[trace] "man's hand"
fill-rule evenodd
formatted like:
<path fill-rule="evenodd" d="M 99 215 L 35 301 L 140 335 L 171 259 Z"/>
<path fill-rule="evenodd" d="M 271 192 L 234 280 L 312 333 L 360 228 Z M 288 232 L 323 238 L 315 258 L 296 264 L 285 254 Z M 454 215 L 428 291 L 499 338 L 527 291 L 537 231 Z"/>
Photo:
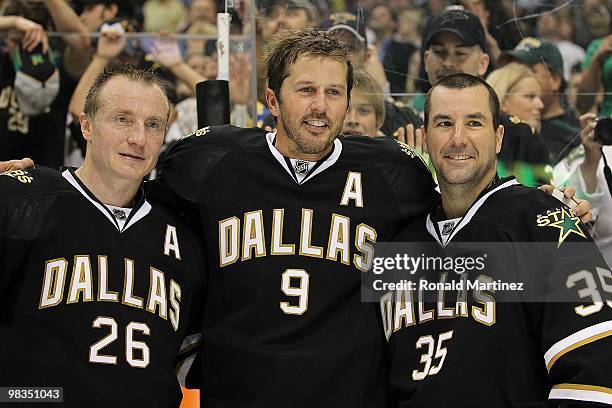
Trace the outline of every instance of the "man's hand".
<path fill-rule="evenodd" d="M 580 136 L 585 149 L 585 163 L 587 160 L 591 166 L 597 167 L 601 158 L 601 143 L 595 140 L 594 135 L 594 131 L 596 123 L 596 115 L 593 113 L 587 113 L 579 117 L 582 130 Z"/>
<path fill-rule="evenodd" d="M 34 163 L 32 159 L 28 158 L 24 158 L 20 160 L 0 161 L 0 174 L 8 171 L 17 170 L 21 170 L 34 167 Z"/>
<path fill-rule="evenodd" d="M 597 50 L 593 58 L 593 61 L 599 64 L 603 64 L 604 60 L 609 56 L 612 55 L 612 34 L 605 37 L 600 45 Z"/>
<path fill-rule="evenodd" d="M 564 198 L 570 199 L 576 204 L 570 207 L 576 214 L 580 218 L 581 222 L 586 223 L 590 222 L 594 218 L 590 210 L 591 208 L 591 203 L 587 200 L 574 198 L 576 193 L 575 187 L 567 186 L 569 187 L 564 187 L 558 189 L 564 192 Z M 552 194 L 555 188 L 551 185 L 544 185 L 539 187 L 540 190 L 548 194 Z"/>
<path fill-rule="evenodd" d="M 123 50 L 127 41 L 123 27 L 118 23 L 110 25 L 106 23 L 100 28 L 100 37 L 98 42 L 96 56 L 109 60 L 113 59 L 119 55 Z"/>
<path fill-rule="evenodd" d="M 178 43 L 175 39 L 166 35 L 162 35 L 154 41 L 154 44 L 150 51 L 156 61 L 168 68 L 172 67 L 183 62 L 183 60 Z"/>
<path fill-rule="evenodd" d="M 38 44 L 42 43 L 43 49 L 43 53 L 48 53 L 48 40 L 47 35 L 44 29 L 41 25 L 23 17 L 16 17 L 15 24 L 15 28 L 24 33 L 22 41 L 22 47 L 30 53 Z"/>
<path fill-rule="evenodd" d="M 416 130 L 413 124 L 409 124 L 404 128 L 400 128 L 394 133 L 398 141 L 408 145 L 414 149 L 416 153 L 422 157 L 426 157 L 427 153 L 425 152 L 424 141 L 424 137 L 423 128 L 417 128 Z"/>

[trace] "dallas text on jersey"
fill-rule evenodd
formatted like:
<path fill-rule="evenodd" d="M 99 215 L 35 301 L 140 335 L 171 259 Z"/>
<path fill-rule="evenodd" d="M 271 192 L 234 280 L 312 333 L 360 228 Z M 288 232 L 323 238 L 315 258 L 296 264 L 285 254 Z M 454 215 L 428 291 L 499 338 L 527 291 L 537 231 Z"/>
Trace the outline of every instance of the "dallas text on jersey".
<path fill-rule="evenodd" d="M 108 255 L 97 255 L 97 267 L 98 279 L 97 296 L 94 300 L 93 274 L 94 270 L 90 255 L 75 255 L 72 264 L 68 293 L 65 300 L 65 304 L 74 304 L 80 302 L 90 302 L 96 300 L 100 302 L 120 302 L 127 306 L 143 309 L 164 319 L 169 319 L 176 332 L 179 326 L 181 291 L 179 283 L 172 279 L 167 283 L 166 274 L 161 270 L 153 266 L 149 266 L 149 288 L 145 303 L 144 298 L 134 293 L 135 279 L 135 262 L 127 258 L 123 259 L 124 270 L 121 295 L 110 288 L 116 287 L 117 282 L 109 282 Z M 70 268 L 70 262 L 63 257 L 45 261 L 39 309 L 54 307 L 61 304 L 64 300 L 64 296 L 67 273 Z M 173 225 L 167 225 L 164 243 L 164 253 L 168 256 L 172 253 L 178 260 L 180 257 L 176 229 Z"/>

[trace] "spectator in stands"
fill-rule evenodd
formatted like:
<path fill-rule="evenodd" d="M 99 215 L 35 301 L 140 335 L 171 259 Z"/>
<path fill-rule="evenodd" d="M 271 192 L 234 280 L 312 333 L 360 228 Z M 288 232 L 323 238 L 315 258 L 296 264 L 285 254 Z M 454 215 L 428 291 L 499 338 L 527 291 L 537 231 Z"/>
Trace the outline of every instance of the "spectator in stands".
<path fill-rule="evenodd" d="M 443 12 L 432 19 L 425 34 L 423 46 L 424 54 L 424 68 L 431 83 L 444 76 L 456 72 L 465 72 L 473 75 L 484 76 L 489 67 L 490 58 L 486 51 L 486 38 L 483 26 L 477 16 L 470 12 L 453 8 Z M 502 150 L 498 156 L 498 169 L 501 176 L 515 174 L 524 185 L 535 186 L 551 180 L 552 170 L 549 165 L 549 152 L 542 139 L 533 136 L 530 126 L 516 118 L 502 113 L 502 124 L 505 129 Z M 406 126 L 402 133 L 403 139 L 418 152 L 423 152 L 422 134 L 417 127 Z"/>
<path fill-rule="evenodd" d="M 397 17 L 388 3 L 384 2 L 378 2 L 372 9 L 367 20 L 367 26 L 374 32 L 375 36 L 372 43 L 378 47 L 379 57 L 382 61 L 387 51 L 388 43 L 395 32 L 397 25 Z"/>
<path fill-rule="evenodd" d="M 585 24 L 584 31 L 588 33 L 591 41 L 605 36 L 609 34 L 612 21 L 610 4 L 608 0 L 584 0 L 582 5 L 583 21 Z"/>
<path fill-rule="evenodd" d="M 596 124 L 594 113 L 588 113 L 580 117 L 582 130 L 580 134 L 582 145 L 575 149 L 563 160 L 554 167 L 554 183 L 558 186 L 573 185 L 576 190 L 576 197 L 590 200 L 592 207 L 593 220 L 590 232 L 605 258 L 607 263 L 612 266 L 612 193 L 604 173 L 604 169 L 608 163 L 612 163 L 612 146 L 603 146 L 595 137 L 594 131 Z"/>
<path fill-rule="evenodd" d="M 383 124 L 385 116 L 385 105 L 382 90 L 374 78 L 373 78 L 364 70 L 357 69 L 353 73 L 353 86 L 348 110 L 346 115 L 341 133 L 347 135 L 364 135 L 373 137 L 378 136 L 385 136 L 380 130 Z"/>
<path fill-rule="evenodd" d="M 425 94 L 437 79 L 455 72 L 462 72 L 483 77 L 487 71 L 490 61 L 490 57 L 486 50 L 486 37 L 484 29 L 476 14 L 455 8 L 450 8 L 435 16 L 428 22 L 424 34 L 424 41 L 421 48 L 422 66 L 418 87 L 423 93 L 413 98 L 412 105 L 418 112 L 423 112 Z"/>
<path fill-rule="evenodd" d="M 80 19 L 89 32 L 98 32 L 103 24 L 107 22 L 126 21 L 131 21 L 131 25 L 135 27 L 136 23 L 134 19 L 135 15 L 135 7 L 131 0 L 76 0 L 74 3 Z M 67 49 L 64 56 L 66 69 L 72 78 L 78 80 L 91 61 L 95 52 L 96 44 L 95 40 L 91 42 L 91 46 L 87 52 L 72 52 L 72 49 Z"/>
<path fill-rule="evenodd" d="M 32 157 L 39 164 L 57 168 L 63 165 L 64 145 L 67 106 L 73 87 L 65 70 L 62 48 L 73 49 L 77 52 L 85 52 L 89 45 L 89 38 L 85 27 L 76 14 L 64 0 L 45 0 L 41 2 L 32 2 L 21 0 L 10 0 L 5 11 L 5 15 L 0 17 L 0 27 L 3 31 L 3 38 L 6 48 L 0 51 L 0 160 L 12 157 Z M 63 37 L 65 44 L 60 41 L 47 41 L 46 29 L 80 33 L 81 35 Z"/>
<path fill-rule="evenodd" d="M 207 22 L 200 21 L 196 21 L 189 25 L 184 32 L 188 34 L 199 35 L 209 37 L 217 37 L 217 27 Z M 191 39 L 186 42 L 187 44 L 187 53 L 190 54 L 204 53 L 206 48 L 206 44 L 209 39 Z"/>
<path fill-rule="evenodd" d="M 378 58 L 376 53 L 371 51 L 368 47 L 367 40 L 365 34 L 365 22 L 359 17 L 350 13 L 336 13 L 331 15 L 329 19 L 321 25 L 323 28 L 336 33 L 345 42 L 351 45 L 352 53 L 351 60 L 354 66 L 358 69 L 363 69 L 374 78 L 383 91 L 383 95 L 387 95 L 388 85 L 382 64 Z M 421 120 L 413 110 L 400 101 L 397 101 L 390 97 L 386 97 L 384 102 L 385 108 L 384 121 L 381 130 L 384 135 L 391 136 L 401 127 L 412 124 L 418 127 L 422 124 Z"/>
<path fill-rule="evenodd" d="M 541 116 L 544 105 L 541 98 L 541 87 L 534 72 L 528 67 L 522 64 L 516 63 L 510 63 L 500 68 L 495 70 L 487 77 L 487 81 L 495 90 L 499 98 L 502 111 L 510 115 L 515 116 L 522 121 L 528 123 L 534 133 L 539 133 L 541 126 Z"/>
<path fill-rule="evenodd" d="M 527 65 L 516 63 L 510 63 L 496 70 L 487 77 L 487 81 L 495 90 L 500 101 L 502 111 L 512 124 L 528 124 L 530 131 L 519 131 L 511 135 L 506 132 L 499 157 L 499 164 L 498 173 L 505 175 L 514 174 L 521 183 L 533 186 L 550 183 L 552 176 L 551 158 L 550 151 L 539 133 L 541 128 L 541 114 L 544 106 L 541 97 L 541 87 L 535 75 Z"/>
<path fill-rule="evenodd" d="M 181 32 L 190 34 L 217 37 L 217 31 L 216 20 L 217 8 L 215 0 L 193 0 L 189 9 L 188 19 L 183 25 Z M 193 54 L 204 53 L 204 49 L 206 40 L 192 39 L 187 42 L 187 54 Z"/>
<path fill-rule="evenodd" d="M 108 26 L 103 28 L 98 42 L 96 55 L 81 77 L 70 101 L 69 112 L 76 118 L 83 111 L 86 93 L 96 77 L 100 73 L 121 54 L 126 44 L 126 37 L 118 26 Z M 160 37 L 155 40 L 151 49 L 151 53 L 156 62 L 169 69 L 174 76 L 187 84 L 191 89 L 195 89 L 196 84 L 205 78 L 183 60 L 178 44 L 174 39 L 167 37 Z"/>
<path fill-rule="evenodd" d="M 83 23 L 90 32 L 94 32 L 99 30 L 102 24 L 106 22 L 122 16 L 127 17 L 133 17 L 134 13 L 134 7 L 129 0 L 128 1 L 110 0 L 78 0 L 74 3 L 78 6 L 79 16 Z"/>
<path fill-rule="evenodd" d="M 466 10 L 478 16 L 485 29 L 488 51 L 494 55 L 493 60 L 494 62 L 501 51 L 511 49 L 515 47 L 524 35 L 521 33 L 526 30 L 520 25 L 521 21 L 513 21 L 512 16 L 520 15 L 521 11 L 520 7 L 514 2 L 511 7 L 506 6 L 508 3 L 502 0 L 460 0 L 460 4 L 464 6 Z"/>
<path fill-rule="evenodd" d="M 528 65 L 535 74 L 541 87 L 541 99 L 544 105 L 542 112 L 540 132 L 551 153 L 553 163 L 558 162 L 574 148 L 580 144 L 579 136 L 580 130 L 579 121 L 564 101 L 564 93 L 566 82 L 563 76 L 564 68 L 562 57 L 556 45 L 549 40 L 530 37 L 527 37 L 520 42 L 514 50 L 504 53 L 500 59 L 500 65 L 508 61 L 516 61 Z"/>
<path fill-rule="evenodd" d="M 585 50 L 581 47 L 571 41 L 571 36 L 573 29 L 571 20 L 567 14 L 564 14 L 560 11 L 553 11 L 553 5 L 541 8 L 537 23 L 537 36 L 541 39 L 546 39 L 554 43 L 557 47 L 563 59 L 563 76 L 566 81 L 570 81 L 571 75 L 575 68 L 580 66 L 585 57 Z"/>
<path fill-rule="evenodd" d="M 192 0 L 189 10 L 188 16 L 190 25 L 197 22 L 202 22 L 207 23 L 212 25 L 216 25 L 217 17 L 217 5 L 216 0 Z"/>
<path fill-rule="evenodd" d="M 144 19 L 144 30 L 148 32 L 161 32 L 161 31 L 173 33 L 178 31 L 188 16 L 184 4 L 179 0 L 146 0 L 142 8 Z"/>
<path fill-rule="evenodd" d="M 397 28 L 394 34 L 387 42 L 384 48 L 383 57 L 382 61 L 386 76 L 389 82 L 391 94 L 401 94 L 414 91 L 414 79 L 418 74 L 420 59 L 419 51 L 421 42 L 418 25 L 421 14 L 409 9 L 402 11 L 397 20 Z M 408 98 L 401 98 L 405 100 Z"/>
<path fill-rule="evenodd" d="M 589 46 L 587 50 L 587 55 L 583 64 L 583 71 L 581 76 L 581 80 L 578 86 L 577 107 L 580 112 L 586 112 L 593 109 L 596 101 L 596 95 L 603 87 L 603 101 L 598 108 L 599 115 L 606 116 L 612 115 L 612 34 L 608 34 L 606 37 L 595 39 Z"/>
<path fill-rule="evenodd" d="M 319 25 L 320 20 L 318 8 L 314 3 L 308 0 L 273 0 L 268 14 L 264 19 L 262 29 L 263 39 L 267 41 L 270 38 L 276 33 L 282 29 L 290 29 L 297 30 L 309 27 L 315 27 Z"/>

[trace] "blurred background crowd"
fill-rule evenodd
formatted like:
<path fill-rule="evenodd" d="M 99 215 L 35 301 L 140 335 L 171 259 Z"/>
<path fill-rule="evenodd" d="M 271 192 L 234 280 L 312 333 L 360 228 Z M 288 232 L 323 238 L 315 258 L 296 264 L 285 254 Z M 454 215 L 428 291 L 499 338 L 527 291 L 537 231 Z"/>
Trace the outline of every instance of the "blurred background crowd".
<path fill-rule="evenodd" d="M 217 78 L 217 11 L 231 13 L 230 79 L 231 121 L 234 125 L 273 128 L 274 122 L 262 101 L 265 84 L 263 57 L 268 40 L 279 30 L 312 27 L 335 32 L 352 47 L 356 81 L 342 133 L 402 138 L 422 154 L 422 114 L 425 94 L 435 80 L 450 73 L 461 71 L 484 77 L 498 93 L 504 115 L 502 122 L 507 129 L 499 164 L 499 175 L 514 174 L 525 184 L 574 185 L 580 197 L 591 200 L 596 218 L 591 230 L 612 265 L 612 174 L 605 171 L 612 141 L 611 128 L 603 118 L 612 115 L 612 0 L 271 0 L 154 0 L 0 0 L 0 160 L 31 156 L 37 164 L 52 166 L 80 165 L 86 145 L 77 124 L 86 93 L 96 75 L 113 62 L 128 62 L 153 69 L 166 80 L 174 107 L 165 145 L 197 129 L 195 87 L 198 82 Z"/>

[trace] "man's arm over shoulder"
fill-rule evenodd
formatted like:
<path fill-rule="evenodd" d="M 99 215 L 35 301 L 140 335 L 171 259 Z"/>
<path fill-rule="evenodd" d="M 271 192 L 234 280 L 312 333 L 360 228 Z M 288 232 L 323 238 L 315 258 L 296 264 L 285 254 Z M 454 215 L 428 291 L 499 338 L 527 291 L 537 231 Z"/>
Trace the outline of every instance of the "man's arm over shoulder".
<path fill-rule="evenodd" d="M 238 149 L 248 149 L 249 140 L 259 137 L 265 137 L 265 132 L 260 129 L 245 129 L 227 125 L 207 127 L 200 129 L 178 141 L 168 152 L 160 170 L 160 177 L 152 184 L 161 183 L 165 189 L 179 196 L 181 200 L 193 203 L 198 202 L 204 182 L 214 169 L 215 165 L 221 161 L 226 155 Z"/>
<path fill-rule="evenodd" d="M 8 171 L 0 174 L 0 305 L 4 299 L 16 273 L 20 273 L 22 258 L 28 254 L 29 244 L 36 241 L 44 227 L 49 222 L 48 211 L 53 205 L 61 176 L 54 170 L 46 168 L 32 168 L 32 169 Z"/>
<path fill-rule="evenodd" d="M 430 172 L 423 160 L 411 147 L 394 139 L 386 138 L 378 138 L 382 141 L 375 156 L 376 164 L 383 174 L 392 192 L 402 218 L 408 221 L 412 220 L 417 216 L 424 214 L 437 200 L 439 195 L 435 189 L 436 185 Z"/>

